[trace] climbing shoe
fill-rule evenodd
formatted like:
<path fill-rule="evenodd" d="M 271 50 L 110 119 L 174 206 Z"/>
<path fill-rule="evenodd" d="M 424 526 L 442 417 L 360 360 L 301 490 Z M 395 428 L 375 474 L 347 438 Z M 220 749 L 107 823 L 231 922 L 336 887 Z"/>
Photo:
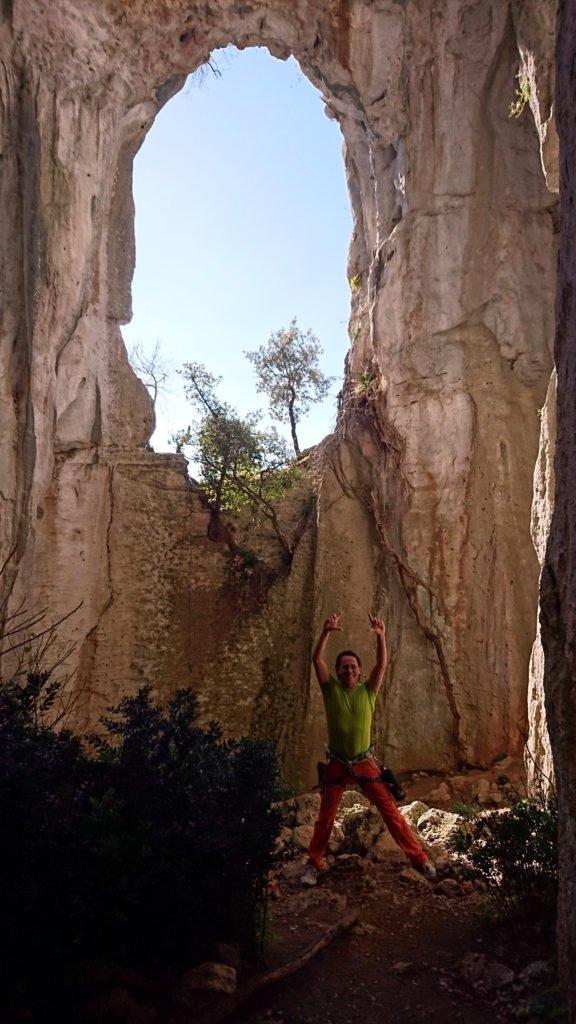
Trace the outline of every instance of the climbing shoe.
<path fill-rule="evenodd" d="M 429 859 L 423 863 L 423 864 L 419 866 L 419 871 L 423 874 L 425 878 L 432 882 L 437 879 L 437 874 L 436 869 L 433 863 Z"/>
<path fill-rule="evenodd" d="M 306 866 L 305 870 L 301 878 L 301 884 L 305 886 L 312 886 L 316 885 L 317 878 L 318 872 L 315 866 L 310 862 Z"/>

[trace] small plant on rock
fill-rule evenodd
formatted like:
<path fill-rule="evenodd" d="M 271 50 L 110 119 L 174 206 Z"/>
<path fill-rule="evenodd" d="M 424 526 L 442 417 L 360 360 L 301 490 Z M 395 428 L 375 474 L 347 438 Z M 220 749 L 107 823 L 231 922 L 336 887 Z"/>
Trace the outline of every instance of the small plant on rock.
<path fill-rule="evenodd" d="M 456 801 L 452 806 L 452 812 L 460 816 L 469 821 L 471 821 L 478 817 L 478 816 L 481 811 L 479 804 Z"/>
<path fill-rule="evenodd" d="M 483 879 L 498 911 L 504 915 L 522 913 L 528 906 L 533 913 L 535 902 L 544 910 L 554 911 L 558 876 L 557 857 L 557 807 L 554 799 L 527 798 L 516 799 L 510 808 L 500 811 L 483 812 L 472 820 L 466 832 L 457 834 L 451 842 L 452 849 L 463 856 L 476 875 Z"/>
<path fill-rule="evenodd" d="M 515 95 L 515 98 L 510 105 L 509 110 L 509 117 L 519 118 L 523 112 L 530 99 L 530 85 L 528 76 L 525 70 L 521 68 L 518 72 L 516 76 L 518 84 Z"/>

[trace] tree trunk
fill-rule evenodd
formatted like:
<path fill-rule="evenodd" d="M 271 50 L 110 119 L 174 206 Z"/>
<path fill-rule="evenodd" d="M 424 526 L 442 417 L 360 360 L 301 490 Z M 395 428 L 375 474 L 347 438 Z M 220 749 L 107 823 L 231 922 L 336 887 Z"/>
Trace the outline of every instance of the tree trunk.
<path fill-rule="evenodd" d="M 300 449 L 297 436 L 296 427 L 296 419 L 294 413 L 294 407 L 296 396 L 294 389 L 291 387 L 291 395 L 288 406 L 288 410 L 293 443 L 296 455 L 300 456 Z"/>

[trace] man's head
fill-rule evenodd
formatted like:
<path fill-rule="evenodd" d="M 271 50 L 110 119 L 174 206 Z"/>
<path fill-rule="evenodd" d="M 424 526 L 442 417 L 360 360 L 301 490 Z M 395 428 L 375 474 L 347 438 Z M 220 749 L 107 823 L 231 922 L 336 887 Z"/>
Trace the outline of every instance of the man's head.
<path fill-rule="evenodd" d="M 346 687 L 350 689 L 354 688 L 359 682 L 361 673 L 361 661 L 357 654 L 350 650 L 346 650 L 339 653 L 337 657 L 335 669 L 338 680 Z"/>

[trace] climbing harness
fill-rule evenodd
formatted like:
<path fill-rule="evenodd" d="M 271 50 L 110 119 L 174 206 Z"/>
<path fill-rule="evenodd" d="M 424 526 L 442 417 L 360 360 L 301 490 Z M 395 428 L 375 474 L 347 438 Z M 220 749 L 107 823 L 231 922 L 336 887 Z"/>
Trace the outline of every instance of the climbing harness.
<path fill-rule="evenodd" d="M 395 800 L 398 802 L 405 798 L 405 792 L 391 770 L 376 761 L 381 773 L 377 776 L 358 775 L 353 768 L 371 758 L 375 760 L 372 747 L 365 751 L 352 758 L 347 758 L 332 751 L 328 750 L 329 762 L 317 762 L 318 785 L 313 788 L 324 790 L 327 786 L 341 784 L 351 775 L 362 789 L 364 782 L 375 782 L 380 781 L 384 783 Z M 336 761 L 342 764 L 344 772 L 341 776 L 327 780 L 328 763 Z"/>

